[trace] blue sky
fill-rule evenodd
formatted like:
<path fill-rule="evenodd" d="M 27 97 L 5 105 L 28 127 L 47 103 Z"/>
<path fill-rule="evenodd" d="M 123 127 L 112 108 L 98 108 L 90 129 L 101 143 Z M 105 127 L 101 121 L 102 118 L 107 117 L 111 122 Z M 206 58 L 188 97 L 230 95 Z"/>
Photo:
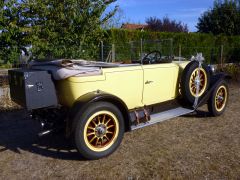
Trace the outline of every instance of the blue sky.
<path fill-rule="evenodd" d="M 117 0 L 116 5 L 117 3 L 124 12 L 125 17 L 126 15 L 125 21 L 128 21 L 136 23 L 144 23 L 147 17 L 155 16 L 161 18 L 165 16 L 168 16 L 169 18 L 178 20 L 183 22 L 187 24 L 189 28 L 190 31 L 196 31 L 195 27 L 201 14 L 208 9 L 213 6 L 213 0 L 158 0 Z"/>

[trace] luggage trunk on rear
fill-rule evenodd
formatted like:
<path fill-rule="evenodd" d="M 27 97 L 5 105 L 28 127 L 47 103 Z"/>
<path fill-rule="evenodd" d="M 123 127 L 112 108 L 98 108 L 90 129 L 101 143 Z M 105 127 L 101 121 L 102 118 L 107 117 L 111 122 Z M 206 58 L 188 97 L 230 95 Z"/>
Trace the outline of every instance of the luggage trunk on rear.
<path fill-rule="evenodd" d="M 15 69 L 17 70 L 8 70 L 9 76 L 10 94 L 13 101 L 30 110 L 49 107 L 58 105 L 57 97 L 54 83 L 51 76 L 47 71 L 40 70 L 19 69 Z"/>

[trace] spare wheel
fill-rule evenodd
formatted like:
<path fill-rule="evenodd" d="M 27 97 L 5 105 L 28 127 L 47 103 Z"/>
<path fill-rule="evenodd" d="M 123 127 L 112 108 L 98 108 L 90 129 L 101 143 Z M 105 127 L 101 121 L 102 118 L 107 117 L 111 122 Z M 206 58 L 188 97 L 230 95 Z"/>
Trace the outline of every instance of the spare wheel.
<path fill-rule="evenodd" d="M 207 66 L 203 64 L 202 65 L 199 70 L 199 62 L 195 61 L 192 61 L 187 65 L 183 71 L 181 79 L 181 93 L 184 99 L 189 103 L 194 103 L 196 97 L 200 97 L 205 93 L 209 86 L 210 80 L 210 73 Z M 199 90 L 197 94 L 197 87 L 199 83 Z"/>

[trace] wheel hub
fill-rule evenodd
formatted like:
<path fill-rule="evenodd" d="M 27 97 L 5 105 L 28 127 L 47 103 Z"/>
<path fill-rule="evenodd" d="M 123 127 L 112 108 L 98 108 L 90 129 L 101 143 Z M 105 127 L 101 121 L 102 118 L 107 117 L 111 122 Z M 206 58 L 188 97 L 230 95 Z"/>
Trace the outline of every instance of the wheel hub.
<path fill-rule="evenodd" d="M 106 135 L 107 129 L 105 125 L 103 124 L 101 124 L 97 126 L 95 130 L 96 132 L 96 136 L 99 137 L 104 137 L 102 136 Z"/>
<path fill-rule="evenodd" d="M 196 88 L 198 85 L 199 87 L 201 82 L 199 78 L 195 78 L 195 84 Z"/>
<path fill-rule="evenodd" d="M 224 99 L 224 97 L 223 96 L 219 96 L 217 97 L 218 101 L 222 102 Z"/>

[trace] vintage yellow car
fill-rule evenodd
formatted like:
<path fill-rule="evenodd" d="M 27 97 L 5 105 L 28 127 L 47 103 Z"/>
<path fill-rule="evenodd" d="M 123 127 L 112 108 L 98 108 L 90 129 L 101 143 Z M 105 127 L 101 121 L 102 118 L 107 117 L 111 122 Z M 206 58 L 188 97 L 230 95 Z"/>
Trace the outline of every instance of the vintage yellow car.
<path fill-rule="evenodd" d="M 142 60 L 134 62 L 130 64 L 94 62 L 79 60 L 60 60 L 39 62 L 35 61 L 27 69 L 9 70 L 9 79 L 11 96 L 14 101 L 27 108 L 31 113 L 33 118 L 39 120 L 45 130 L 39 134 L 42 135 L 46 134 L 57 128 L 64 127 L 67 137 L 72 138 L 78 151 L 87 159 L 98 159 L 106 156 L 115 151 L 120 144 L 123 138 L 124 132 L 133 130 L 147 126 L 195 111 L 198 107 L 207 104 L 211 115 L 216 116 L 221 115 L 224 111 L 226 107 L 228 99 L 228 86 L 226 80 L 228 76 L 222 73 L 216 74 L 210 67 L 203 64 L 201 54 L 189 61 L 180 61 L 174 60 L 170 57 L 163 57 L 159 51 L 153 51 L 146 55 Z"/>

